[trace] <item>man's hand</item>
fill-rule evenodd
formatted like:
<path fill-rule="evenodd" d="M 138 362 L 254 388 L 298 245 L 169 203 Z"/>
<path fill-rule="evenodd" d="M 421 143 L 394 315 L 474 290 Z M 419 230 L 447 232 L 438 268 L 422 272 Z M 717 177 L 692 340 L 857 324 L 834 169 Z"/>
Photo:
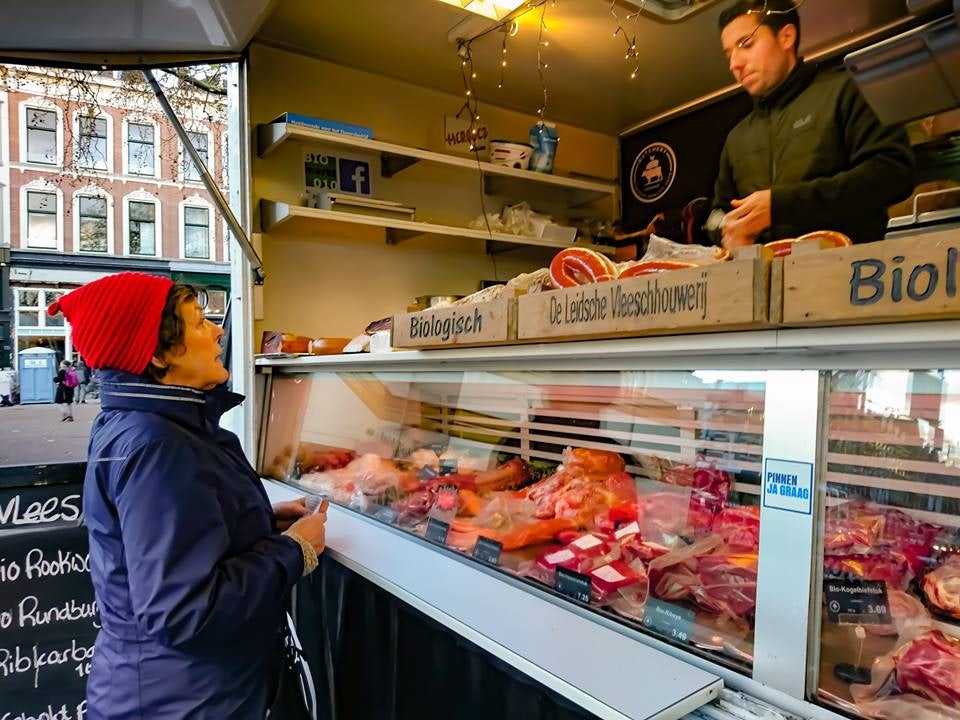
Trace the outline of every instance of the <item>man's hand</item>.
<path fill-rule="evenodd" d="M 767 189 L 755 192 L 743 199 L 736 199 L 731 202 L 734 209 L 725 216 L 723 228 L 723 247 L 731 252 L 738 247 L 754 244 L 758 236 L 771 225 L 771 190 Z"/>
<path fill-rule="evenodd" d="M 286 530 L 297 520 L 307 514 L 307 510 L 304 497 L 293 501 L 281 502 L 273 505 L 273 509 L 276 525 L 281 532 Z"/>

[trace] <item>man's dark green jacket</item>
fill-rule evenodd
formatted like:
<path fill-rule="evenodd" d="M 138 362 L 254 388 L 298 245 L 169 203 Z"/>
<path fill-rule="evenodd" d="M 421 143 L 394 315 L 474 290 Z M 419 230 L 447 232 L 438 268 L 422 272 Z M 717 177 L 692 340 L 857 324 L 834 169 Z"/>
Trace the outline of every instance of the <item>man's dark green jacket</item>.
<path fill-rule="evenodd" d="M 884 127 L 845 72 L 821 72 L 801 61 L 785 81 L 766 97 L 757 100 L 753 111 L 730 132 L 722 153 L 713 204 L 728 213 L 733 199 L 744 198 L 759 190 L 772 189 L 772 225 L 757 242 L 796 237 L 814 230 L 832 230 L 842 232 L 858 243 L 882 240 L 888 222 L 887 207 L 907 198 L 915 187 L 915 166 L 908 138 L 902 127 Z"/>

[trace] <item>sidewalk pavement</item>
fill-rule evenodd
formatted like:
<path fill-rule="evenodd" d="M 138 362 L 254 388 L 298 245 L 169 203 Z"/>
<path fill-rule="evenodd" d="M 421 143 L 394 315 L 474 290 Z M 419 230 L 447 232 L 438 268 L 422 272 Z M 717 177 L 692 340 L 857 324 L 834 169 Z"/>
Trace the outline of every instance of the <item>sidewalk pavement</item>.
<path fill-rule="evenodd" d="M 93 420 L 100 409 L 99 400 L 93 400 L 83 404 L 73 404 L 74 423 L 61 422 L 60 407 L 51 404 L 18 405 L 11 407 L 0 407 L 0 465 L 31 465 L 53 463 L 78 462 L 86 460 L 87 446 Z"/>

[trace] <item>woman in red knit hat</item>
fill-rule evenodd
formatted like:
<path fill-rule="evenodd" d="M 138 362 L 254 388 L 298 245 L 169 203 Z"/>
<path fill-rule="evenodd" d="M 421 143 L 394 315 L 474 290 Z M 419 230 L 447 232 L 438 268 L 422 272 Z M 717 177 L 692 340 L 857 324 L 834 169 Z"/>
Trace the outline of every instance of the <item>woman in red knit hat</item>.
<path fill-rule="evenodd" d="M 286 599 L 298 578 L 314 570 L 324 546 L 325 508 L 309 516 L 302 500 L 271 507 L 258 476 L 247 461 L 236 437 L 218 426 L 221 415 L 244 399 L 224 388 L 229 374 L 220 361 L 222 329 L 206 319 L 194 288 L 136 272 L 99 279 L 64 296 L 47 310 L 51 315 L 61 311 L 71 323 L 74 345 L 101 377 L 101 410 L 91 432 L 83 501 L 90 540 L 90 566 L 101 622 L 87 686 L 87 717 L 96 720 L 155 718 L 264 719 L 276 688 L 281 654 Z"/>

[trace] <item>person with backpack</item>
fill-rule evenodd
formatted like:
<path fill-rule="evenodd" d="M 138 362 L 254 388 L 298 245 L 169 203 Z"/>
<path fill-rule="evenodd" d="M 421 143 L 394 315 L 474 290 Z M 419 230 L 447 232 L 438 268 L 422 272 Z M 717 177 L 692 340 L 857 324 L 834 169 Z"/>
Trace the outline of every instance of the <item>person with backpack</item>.
<path fill-rule="evenodd" d="M 75 390 L 79 383 L 78 376 L 69 361 L 62 361 L 58 372 L 55 378 L 55 382 L 57 386 L 55 397 L 55 403 L 60 406 L 62 415 L 61 422 L 74 422 L 72 407 Z"/>
<path fill-rule="evenodd" d="M 81 356 L 78 362 L 76 369 L 78 380 L 78 384 L 76 390 L 76 400 L 77 404 L 85 404 L 87 395 L 90 389 L 91 377 L 91 371 Z"/>

